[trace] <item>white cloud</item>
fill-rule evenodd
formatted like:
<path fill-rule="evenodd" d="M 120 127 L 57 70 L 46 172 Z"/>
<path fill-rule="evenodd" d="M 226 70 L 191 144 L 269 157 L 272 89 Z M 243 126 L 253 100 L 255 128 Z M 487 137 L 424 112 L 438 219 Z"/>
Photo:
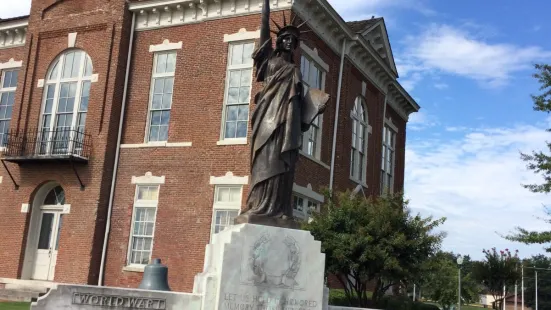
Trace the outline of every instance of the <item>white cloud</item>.
<path fill-rule="evenodd" d="M 408 121 L 408 130 L 420 131 L 438 125 L 438 120 L 434 115 L 430 114 L 423 109 L 418 112 L 411 114 Z"/>
<path fill-rule="evenodd" d="M 440 89 L 441 90 L 449 88 L 449 85 L 445 83 L 436 83 L 435 85 L 434 83 L 434 87 L 437 89 Z"/>
<path fill-rule="evenodd" d="M 411 207 L 425 215 L 444 216 L 448 219 L 442 230 L 449 232 L 444 244 L 444 249 L 470 255 L 480 259 L 482 249 L 491 247 L 519 249 L 523 256 L 544 252 L 541 245 L 527 246 L 506 241 L 495 232 L 507 235 L 516 225 L 536 230 L 550 228 L 548 224 L 535 218 L 544 214 L 542 204 L 551 204 L 551 197 L 540 194 L 533 194 L 520 185 L 540 182 L 541 178 L 526 169 L 525 164 L 520 158 L 519 151 L 527 152 L 543 148 L 549 135 L 544 126 L 534 126 L 521 125 L 510 128 L 447 128 L 460 138 L 450 140 L 447 134 L 443 138 L 409 139 L 406 154 L 406 196 L 411 199 Z"/>
<path fill-rule="evenodd" d="M 498 87 L 507 84 L 515 73 L 531 69 L 534 62 L 551 59 L 551 52 L 536 46 L 520 46 L 503 43 L 490 43 L 483 39 L 478 37 L 469 31 L 473 26 L 458 28 L 447 25 L 432 24 L 418 36 L 411 36 L 406 39 L 402 57 L 398 58 L 400 74 L 407 80 L 415 73 L 420 73 L 424 75 L 441 73 L 459 76 L 476 80 L 482 85 L 488 87 Z"/>
<path fill-rule="evenodd" d="M 7 18 L 25 15 L 28 15 L 30 11 L 31 0 L 18 0 L 14 1 L 10 0 L 0 0 L 0 7 L 2 8 L 0 11 L 0 18 Z"/>

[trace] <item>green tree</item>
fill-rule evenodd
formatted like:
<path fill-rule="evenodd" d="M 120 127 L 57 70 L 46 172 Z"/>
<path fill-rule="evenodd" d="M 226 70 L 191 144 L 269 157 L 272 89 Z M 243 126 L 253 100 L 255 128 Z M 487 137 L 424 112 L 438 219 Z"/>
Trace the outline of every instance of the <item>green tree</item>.
<path fill-rule="evenodd" d="M 547 142 L 547 152 L 539 151 L 534 151 L 529 154 L 521 153 L 521 157 L 527 164 L 527 168 L 537 174 L 543 176 L 543 182 L 540 184 L 526 184 L 524 187 L 535 193 L 543 193 L 547 194 L 551 192 L 551 156 L 548 151 L 551 151 L 551 143 Z M 544 64 L 537 64 L 535 67 L 537 71 L 534 76 L 540 84 L 541 93 L 537 95 L 532 95 L 533 105 L 533 110 L 547 113 L 551 113 L 551 66 Z M 527 244 L 544 244 L 551 243 L 551 231 L 538 232 L 529 230 L 521 227 L 517 227 L 516 232 L 506 237 L 508 240 L 521 242 Z M 551 223 L 551 212 L 547 208 L 547 214 L 550 218 L 545 221 Z M 551 247 L 546 247 L 547 252 L 551 252 Z M 546 130 L 551 133 L 551 128 Z"/>
<path fill-rule="evenodd" d="M 458 301 L 458 271 L 460 267 L 456 263 L 458 256 L 452 253 L 446 252 L 439 252 L 427 261 L 424 266 L 424 274 L 421 287 L 424 297 L 427 297 L 431 300 L 438 302 L 445 310 L 450 309 L 452 305 L 456 305 Z M 461 266 L 462 270 L 461 281 L 461 291 L 462 303 L 466 304 L 478 301 L 480 289 L 478 284 L 474 279 L 471 270 L 471 261 L 469 256 L 464 256 L 464 262 Z"/>
<path fill-rule="evenodd" d="M 444 234 L 432 232 L 446 220 L 444 219 L 423 218 L 419 215 L 412 216 L 407 203 L 401 194 L 367 199 L 345 192 L 332 197 L 327 197 L 328 202 L 319 213 L 313 215 L 313 221 L 305 226 L 322 245 L 322 250 L 326 256 L 326 273 L 335 275 L 340 282 L 351 305 L 366 307 L 379 301 L 386 291 L 392 286 L 409 282 L 420 274 L 423 262 L 440 247 Z M 374 284 L 375 288 L 370 301 L 366 290 L 368 286 Z"/>
<path fill-rule="evenodd" d="M 535 269 L 526 267 L 534 267 L 544 269 L 551 269 L 551 259 L 543 255 L 537 255 L 523 261 L 523 265 L 525 266 L 524 271 L 525 297 L 525 304 L 535 310 Z M 551 309 L 551 271 L 545 270 L 538 270 L 538 309 Z"/>
<path fill-rule="evenodd" d="M 503 289 L 506 288 L 506 295 L 513 291 L 515 283 L 520 282 L 521 265 L 518 256 L 518 251 L 513 254 L 507 249 L 499 252 L 494 248 L 490 250 L 484 250 L 485 258 L 482 262 L 476 263 L 473 270 L 475 279 L 479 281 L 489 293 L 493 296 L 496 301 L 494 305 L 498 310 L 501 306 L 501 303 L 503 299 Z"/>

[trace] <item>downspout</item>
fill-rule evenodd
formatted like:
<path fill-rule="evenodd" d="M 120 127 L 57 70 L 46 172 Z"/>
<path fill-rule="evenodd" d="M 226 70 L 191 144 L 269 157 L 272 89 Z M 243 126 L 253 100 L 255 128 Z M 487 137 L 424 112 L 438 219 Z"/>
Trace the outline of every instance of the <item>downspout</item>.
<path fill-rule="evenodd" d="M 333 190 L 335 167 L 336 146 L 337 138 L 340 106 L 342 85 L 346 47 L 347 40 L 345 38 L 343 41 L 341 56 L 341 61 L 339 74 L 337 95 L 336 104 L 336 111 L 335 115 L 333 136 L 332 147 L 331 160 L 330 175 L 329 190 L 331 191 Z"/>
<path fill-rule="evenodd" d="M 98 286 L 103 286 L 103 281 L 107 248 L 110 230 L 115 188 L 119 161 L 121 140 L 122 138 L 123 125 L 125 114 L 127 98 L 128 85 L 132 55 L 133 47 L 133 42 L 135 30 L 135 23 L 136 15 L 133 11 L 130 39 L 127 60 L 123 93 L 122 103 L 119 124 L 114 165 L 109 199 L 107 219 L 102 252 L 99 276 L 98 281 Z"/>

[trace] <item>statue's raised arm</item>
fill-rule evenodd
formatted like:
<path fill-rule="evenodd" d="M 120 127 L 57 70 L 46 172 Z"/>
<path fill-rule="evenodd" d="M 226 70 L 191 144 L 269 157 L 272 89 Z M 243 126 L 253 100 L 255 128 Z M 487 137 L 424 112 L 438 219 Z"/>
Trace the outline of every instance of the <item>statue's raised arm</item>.
<path fill-rule="evenodd" d="M 257 71 L 257 81 L 262 82 L 265 78 L 267 62 L 271 56 L 273 52 L 272 42 L 270 26 L 270 0 L 264 0 L 261 20 L 260 33 L 260 39 L 258 48 L 254 51 L 253 57 Z"/>

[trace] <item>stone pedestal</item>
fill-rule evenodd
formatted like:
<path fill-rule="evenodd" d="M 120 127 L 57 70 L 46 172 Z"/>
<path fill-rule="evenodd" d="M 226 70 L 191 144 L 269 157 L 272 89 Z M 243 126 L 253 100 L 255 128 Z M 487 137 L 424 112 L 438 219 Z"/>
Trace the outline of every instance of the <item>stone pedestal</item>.
<path fill-rule="evenodd" d="M 309 231 L 248 224 L 239 224 L 231 227 L 213 237 L 213 242 L 206 247 L 204 271 L 195 277 L 194 292 L 203 296 L 201 309 L 210 310 L 321 310 L 327 307 L 324 301 L 324 279 L 325 255 L 321 253 L 321 243 L 315 240 Z"/>

